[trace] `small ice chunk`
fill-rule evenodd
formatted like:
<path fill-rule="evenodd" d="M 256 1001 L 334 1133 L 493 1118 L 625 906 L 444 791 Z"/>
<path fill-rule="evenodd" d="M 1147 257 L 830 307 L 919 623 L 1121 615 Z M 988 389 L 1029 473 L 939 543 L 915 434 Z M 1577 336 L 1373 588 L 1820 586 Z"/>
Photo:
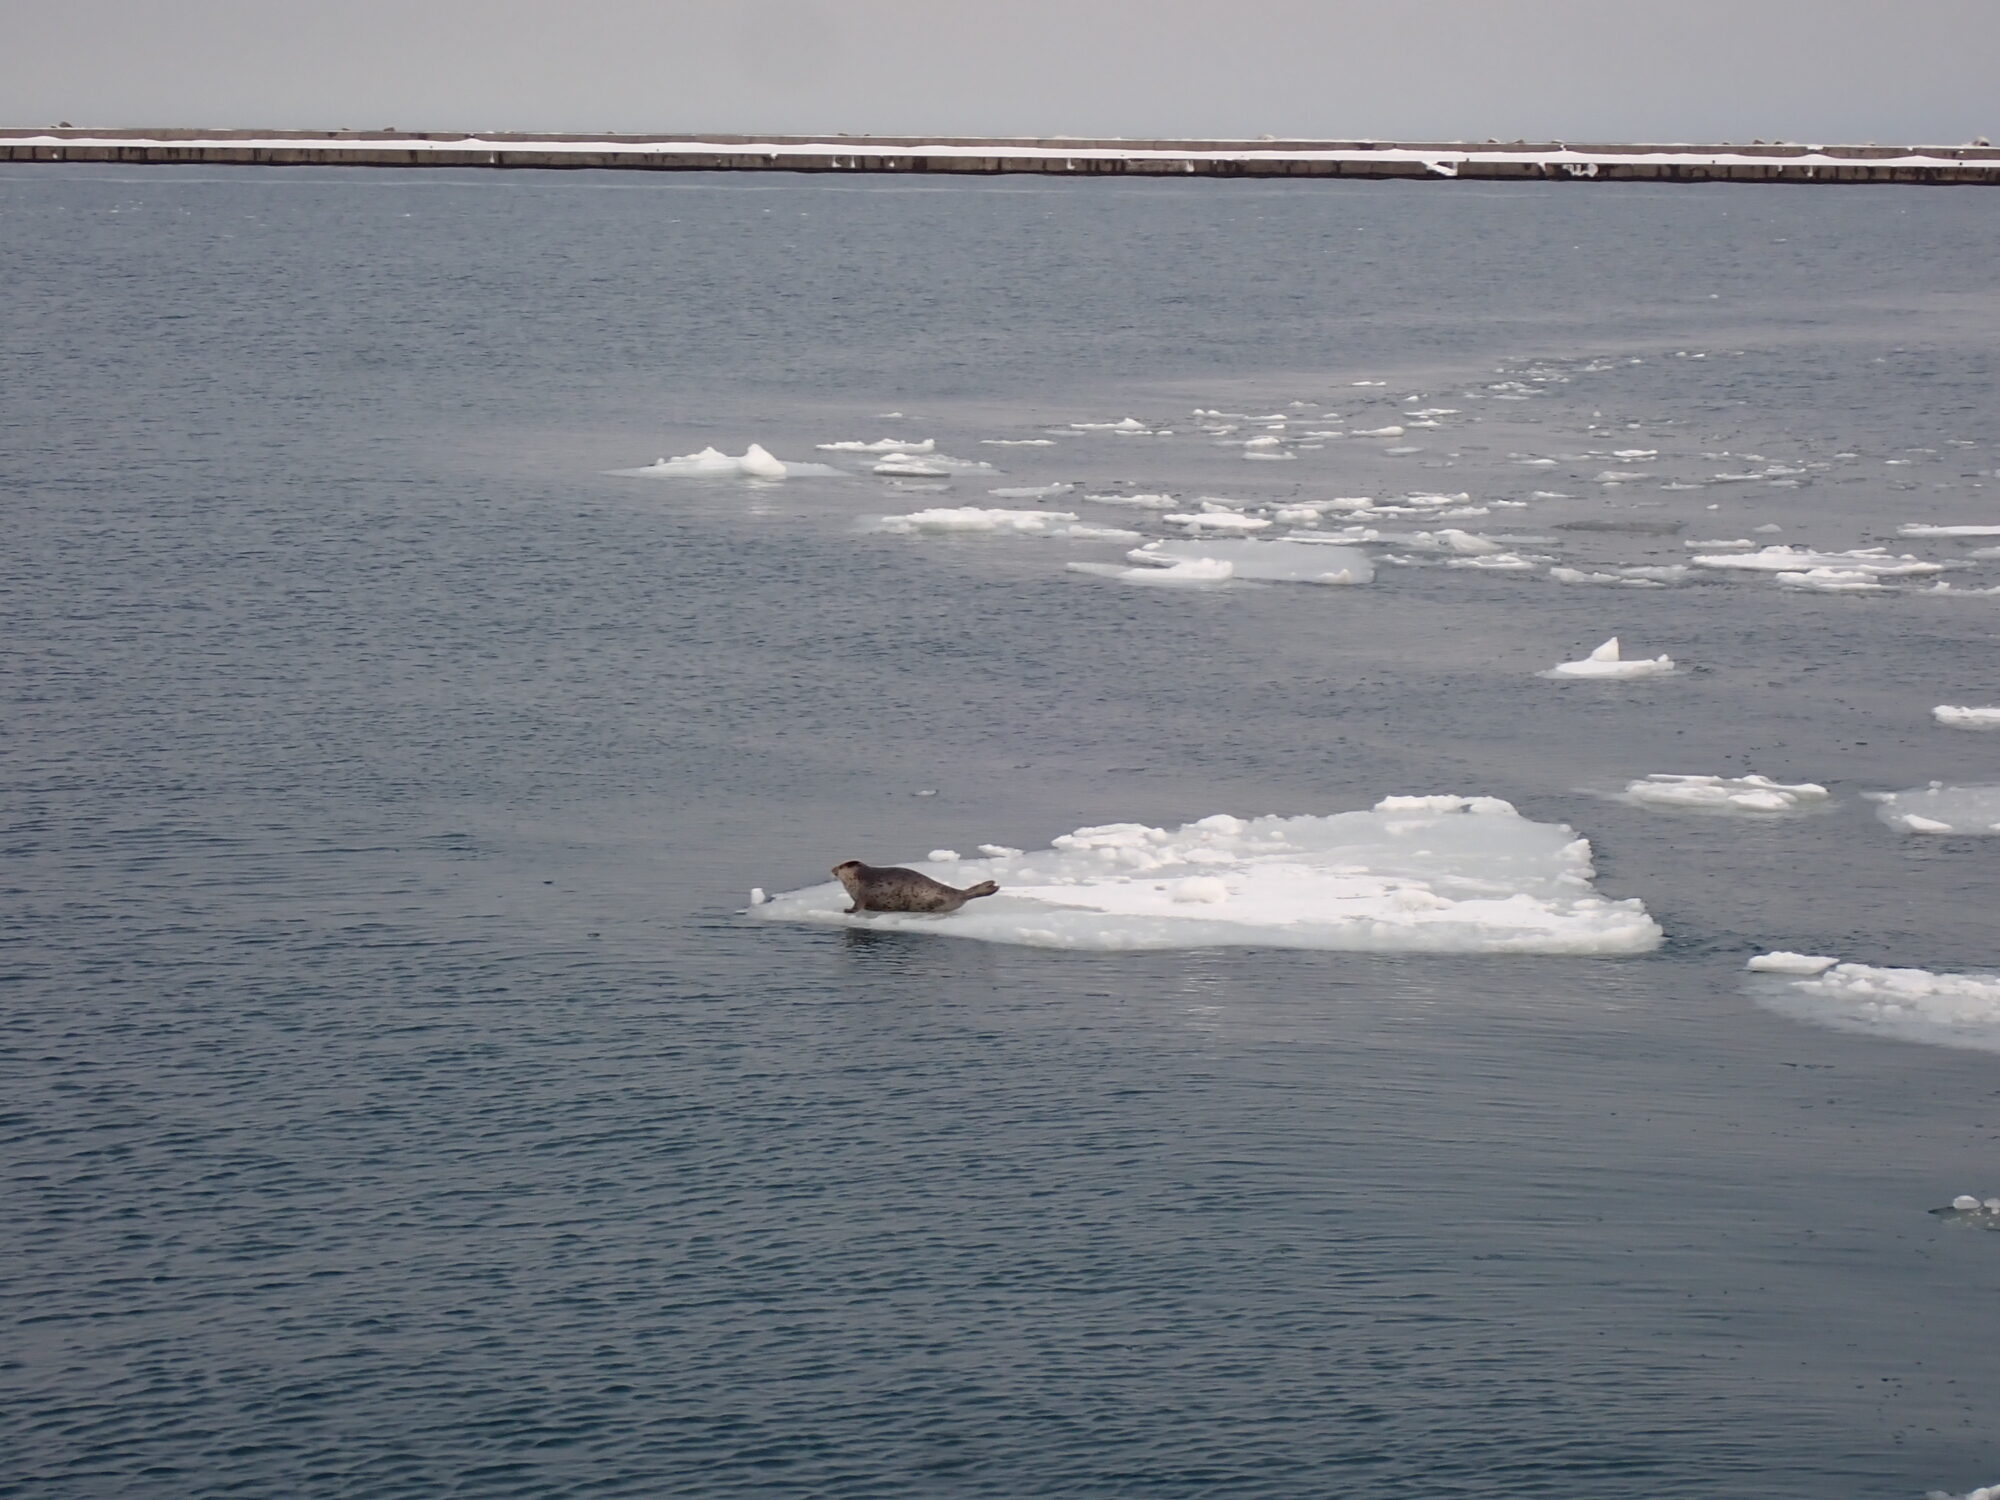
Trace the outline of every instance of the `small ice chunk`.
<path fill-rule="evenodd" d="M 1071 493 L 1076 488 L 1072 483 L 1054 482 L 1047 485 L 992 489 L 988 493 L 996 498 L 1009 499 L 1035 499 L 1054 498 Z"/>
<path fill-rule="evenodd" d="M 1351 431 L 1351 436 L 1362 437 L 1399 437 L 1405 435 L 1405 428 L 1400 425 L 1390 425 L 1374 429 L 1355 429 Z"/>
<path fill-rule="evenodd" d="M 749 896 L 749 904 L 753 906 L 761 905 L 768 901 L 769 897 L 762 887 L 752 887 Z"/>
<path fill-rule="evenodd" d="M 1959 1212 L 1977 1211 L 1981 1209 L 1983 1205 L 1980 1199 L 1971 1195 L 1958 1195 L 1952 1201 L 1950 1207 Z"/>
<path fill-rule="evenodd" d="M 1773 575 L 1773 581 L 1780 587 L 1803 591 L 1843 593 L 1881 592 L 1886 589 L 1876 574 L 1864 571 L 1833 568 L 1815 568 L 1800 572 L 1779 572 Z"/>
<path fill-rule="evenodd" d="M 1991 836 L 2000 833 L 2000 785 L 1975 785 L 1953 786 L 1936 780 L 1926 787 L 1872 795 L 1879 817 L 1892 828 L 1913 833 Z"/>
<path fill-rule="evenodd" d="M 1719 812 L 1761 814 L 1792 813 L 1825 805 L 1830 795 L 1826 787 L 1814 783 L 1784 784 L 1754 773 L 1736 778 L 1708 775 L 1681 775 L 1655 773 L 1626 785 L 1622 798 L 1637 804 Z"/>
<path fill-rule="evenodd" d="M 1802 954 L 1786 950 L 1779 950 L 1755 956 L 1748 960 L 1746 967 L 1753 971 L 1813 976 L 1835 966 L 1839 961 L 1836 957 Z"/>
<path fill-rule="evenodd" d="M 2000 1051 L 2000 972 L 1939 973 L 1919 968 L 1893 968 L 1840 961 L 1817 971 L 1765 969 L 1746 980 L 1753 998 L 1782 1014 L 1842 1029 L 1897 1037 L 1905 1040 L 1986 1051 Z"/>
<path fill-rule="evenodd" d="M 1088 502 L 1155 510 L 1170 510 L 1179 502 L 1171 495 L 1159 493 L 1087 493 L 1082 498 Z"/>
<path fill-rule="evenodd" d="M 2000 730 L 2000 707 L 1980 707 L 1939 705 L 1933 708 L 1933 714 L 1938 724 L 1970 730 Z"/>
<path fill-rule="evenodd" d="M 927 453 L 935 450 L 935 439 L 910 440 L 885 437 L 875 441 L 847 440 L 816 444 L 821 451 Z"/>
<path fill-rule="evenodd" d="M 844 471 L 828 465 L 781 461 L 759 444 L 750 443 L 742 456 L 732 456 L 710 446 L 696 453 L 658 459 L 652 464 L 636 468 L 610 471 L 615 475 L 626 477 L 716 478 L 743 477 L 777 481 L 792 476 L 826 477 L 843 475 Z"/>
<path fill-rule="evenodd" d="M 1165 523 L 1179 526 L 1190 531 L 1247 532 L 1268 528 L 1274 523 L 1268 518 L 1254 517 L 1231 511 L 1213 511 L 1196 514 L 1186 513 L 1165 515 L 1161 518 Z"/>
<path fill-rule="evenodd" d="M 945 467 L 922 458 L 897 455 L 886 458 L 873 466 L 871 473 L 886 476 L 935 477 L 948 477 L 951 471 Z"/>
<path fill-rule="evenodd" d="M 1936 525 L 1916 523 L 1908 523 L 1897 526 L 1898 535 L 1912 537 L 1979 537 L 2000 536 L 2000 524 L 1954 525 Z"/>
<path fill-rule="evenodd" d="M 1562 663 L 1537 675 L 1553 678 L 1634 678 L 1669 674 L 1676 670 L 1676 663 L 1666 655 L 1648 659 L 1628 660 L 1622 658 L 1619 638 L 1613 637 L 1594 649 L 1582 660 Z"/>
<path fill-rule="evenodd" d="M 1146 424 L 1130 416 L 1114 422 L 1074 422 L 1069 424 L 1071 429 L 1081 431 L 1101 431 L 1119 433 L 1145 433 L 1151 430 Z"/>
<path fill-rule="evenodd" d="M 995 844 L 982 844 L 976 847 L 981 855 L 990 858 L 1009 858 L 1018 857 L 1023 851 L 1019 849 Z"/>
<path fill-rule="evenodd" d="M 1771 545 L 1743 555 L 1697 556 L 1691 560 L 1696 565 L 1714 569 L 1796 573 L 1825 568 L 1867 573 L 1879 577 L 1899 577 L 1932 574 L 1944 571 L 1941 564 L 1926 562 L 1909 555 L 1891 556 L 1882 548 L 1859 549 L 1845 552 L 1822 552 L 1785 545 Z"/>
<path fill-rule="evenodd" d="M 1074 513 L 1050 511 L 994 509 L 975 507 L 939 507 L 902 515 L 886 515 L 864 522 L 870 529 L 897 535 L 948 535 L 1033 536 L 1072 540 L 1127 540 L 1138 534 L 1125 531 L 1079 524 L 1079 517 Z"/>
<path fill-rule="evenodd" d="M 929 852 L 927 859 L 933 862 L 946 863 L 956 862 L 961 858 L 957 851 L 948 849 L 937 849 Z"/>
<path fill-rule="evenodd" d="M 1227 562 L 1233 577 L 1268 581 L 1337 584 L 1361 584 L 1373 581 L 1375 569 L 1366 553 L 1348 547 L 1330 546 L 1315 540 L 1289 539 L 1272 541 L 1220 538 L 1215 539 L 1154 541 L 1127 554 L 1134 563 L 1169 568 L 1193 561 Z"/>

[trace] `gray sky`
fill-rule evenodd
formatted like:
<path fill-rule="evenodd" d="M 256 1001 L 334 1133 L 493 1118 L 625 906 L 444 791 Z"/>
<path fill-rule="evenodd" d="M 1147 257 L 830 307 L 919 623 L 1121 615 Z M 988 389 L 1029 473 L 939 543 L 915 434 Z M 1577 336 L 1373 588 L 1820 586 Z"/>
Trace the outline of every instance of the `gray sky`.
<path fill-rule="evenodd" d="M 2000 131 L 2000 0 L 1332 0 L 321 0 L 0 0 L 0 125 L 170 125 L 456 129 L 1349 137 L 1955 143 Z"/>

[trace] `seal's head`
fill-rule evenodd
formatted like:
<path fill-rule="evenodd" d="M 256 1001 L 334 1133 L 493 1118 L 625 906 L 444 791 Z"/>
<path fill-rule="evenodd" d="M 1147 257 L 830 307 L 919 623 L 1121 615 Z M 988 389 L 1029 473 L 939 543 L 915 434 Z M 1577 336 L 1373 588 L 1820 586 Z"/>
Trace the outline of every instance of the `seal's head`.
<path fill-rule="evenodd" d="M 842 885 L 852 895 L 857 892 L 863 875 L 868 868 L 862 861 L 849 859 L 832 867 L 831 872 Z"/>

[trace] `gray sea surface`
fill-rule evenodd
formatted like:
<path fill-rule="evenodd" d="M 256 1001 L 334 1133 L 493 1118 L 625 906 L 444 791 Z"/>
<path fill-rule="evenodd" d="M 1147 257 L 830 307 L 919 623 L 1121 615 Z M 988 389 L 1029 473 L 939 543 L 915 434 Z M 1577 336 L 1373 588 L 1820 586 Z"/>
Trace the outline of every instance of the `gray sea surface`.
<path fill-rule="evenodd" d="M 0 170 L 1 617 L 0 1496 L 1161 1496 L 1910 1497 L 2000 1482 L 2000 1241 L 1927 1214 L 1957 1193 L 2000 1194 L 2000 1051 L 1901 1042 L 1773 1014 L 1745 991 L 1743 961 L 1773 947 L 1945 971 L 2000 968 L 2000 839 L 1898 835 L 1862 793 L 2000 780 L 2000 739 L 1933 724 L 1933 704 L 2000 704 L 2000 567 L 1897 525 L 2000 523 L 2000 196 L 1947 189 L 767 178 L 30 167 Z M 1618 959 L 1271 951 L 1071 952 L 747 921 L 747 894 L 987 841 L 1033 849 L 1082 824 L 1346 810 L 1439 791 L 1496 796 L 1590 838 L 1606 895 L 1641 898 L 1669 935 L 1659 954 Z M 1157 516 L 1080 499 L 1121 488 L 1238 502 L 1437 491 L 1530 504 L 1451 525 L 1541 537 L 1566 567 L 1681 563 L 1707 538 L 1914 553 L 1955 567 L 1871 597 L 1810 594 L 1719 572 L 1653 591 L 1387 563 L 1373 585 L 1144 589 L 1065 571 L 1120 544 L 880 535 L 863 519 L 1057 481 L 1079 486 L 1047 507 L 1162 532 Z M 1679 815 L 1610 798 L 1639 775 L 1755 772 L 1829 787 L 1832 810 L 1789 820 Z M 1368 430 L 1430 405 L 1443 425 L 1247 463 L 1196 407 Z M 774 483 L 617 477 L 606 471 L 748 441 L 854 472 Z M 1000 469 L 905 490 L 814 444 L 893 433 Z M 1552 683 L 1534 675 L 1613 636 L 1688 670 L 1632 683 Z M 1133 415 L 1172 438 L 1071 431 Z"/>

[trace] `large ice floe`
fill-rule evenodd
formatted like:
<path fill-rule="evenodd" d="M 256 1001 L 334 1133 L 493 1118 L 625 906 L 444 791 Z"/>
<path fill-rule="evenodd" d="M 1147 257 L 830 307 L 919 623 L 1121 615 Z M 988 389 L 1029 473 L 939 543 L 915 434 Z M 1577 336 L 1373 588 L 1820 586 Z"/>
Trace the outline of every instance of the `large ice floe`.
<path fill-rule="evenodd" d="M 2000 707 L 1986 707 L 1939 705 L 1931 710 L 1937 722 L 1945 726 L 1977 731 L 2000 730 Z"/>
<path fill-rule="evenodd" d="M 1784 1014 L 1846 1030 L 1868 1032 L 1913 1041 L 2000 1052 L 2000 972 L 1939 973 L 1919 968 L 1894 968 L 1842 962 L 1832 957 L 1780 951 L 1754 957 L 1748 961 L 1750 993 L 1761 1003 Z"/>
<path fill-rule="evenodd" d="M 751 443 L 743 455 L 731 456 L 711 446 L 693 454 L 659 458 L 649 466 L 609 471 L 621 477 L 646 477 L 747 478 L 777 481 L 789 477 L 826 477 L 843 475 L 845 471 L 829 465 L 777 458 L 759 444 Z"/>
<path fill-rule="evenodd" d="M 1627 679 L 1670 674 L 1678 670 L 1675 661 L 1668 656 L 1630 660 L 1622 658 L 1620 640 L 1613 636 L 1580 660 L 1561 663 L 1536 675 L 1559 680 L 1574 679 Z"/>
<path fill-rule="evenodd" d="M 1863 794 L 1878 804 L 1877 815 L 1892 828 L 1905 832 L 1940 835 L 2000 835 L 2000 785 L 1949 786 L 1941 782 L 1932 782 L 1926 787 L 1893 792 Z"/>
<path fill-rule="evenodd" d="M 1056 539 L 1124 542 L 1138 540 L 1140 533 L 1124 529 L 1083 524 L 1076 513 L 967 507 L 942 507 L 907 514 L 878 516 L 863 523 L 870 529 L 897 535 L 1039 536 Z"/>
<path fill-rule="evenodd" d="M 1735 778 L 1712 775 L 1683 775 L 1655 773 L 1626 785 L 1620 799 L 1636 804 L 1717 813 L 1761 815 L 1784 814 L 1823 809 L 1831 797 L 1826 787 L 1814 783 L 1784 784 L 1755 773 Z"/>
<path fill-rule="evenodd" d="M 1484 796 L 1388 797 L 1368 810 L 1318 816 L 1240 818 L 1220 813 L 1172 829 L 1125 823 L 1078 829 L 1044 850 L 914 866 L 958 886 L 994 879 L 1001 893 L 946 916 L 894 913 L 848 914 L 848 894 L 833 881 L 773 897 L 747 912 L 754 919 L 928 932 L 1048 948 L 1118 950 L 1245 946 L 1389 952 L 1627 955 L 1654 951 L 1663 933 L 1638 900 L 1608 900 L 1594 891 L 1590 845 L 1565 825 L 1530 822 L 1505 801 Z"/>

